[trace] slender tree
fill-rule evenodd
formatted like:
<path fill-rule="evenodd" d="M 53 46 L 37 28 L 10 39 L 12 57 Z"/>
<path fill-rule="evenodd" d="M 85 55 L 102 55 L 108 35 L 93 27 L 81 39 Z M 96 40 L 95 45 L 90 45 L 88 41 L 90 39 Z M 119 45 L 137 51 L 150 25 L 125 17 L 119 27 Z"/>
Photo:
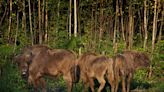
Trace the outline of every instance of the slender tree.
<path fill-rule="evenodd" d="M 41 5 L 40 7 L 41 3 L 40 0 L 38 0 L 38 18 L 39 30 L 39 44 L 42 44 L 42 36 L 41 23 Z"/>
<path fill-rule="evenodd" d="M 33 40 L 34 42 L 33 38 L 33 34 L 32 25 L 31 12 L 31 4 L 30 0 L 28 0 L 29 10 L 29 17 L 30 27 L 31 39 L 31 45 L 33 45 Z"/>
<path fill-rule="evenodd" d="M 43 33 L 44 33 L 45 29 L 44 31 L 45 27 L 45 20 L 44 22 L 45 14 L 44 15 L 45 7 L 45 0 L 42 0 L 42 7 L 41 11 L 42 9 L 41 20 L 41 29 Z M 45 34 L 41 34 L 44 35 L 45 35 Z M 45 39 L 44 40 L 45 42 Z"/>
<path fill-rule="evenodd" d="M 69 38 L 71 38 L 71 29 L 72 21 L 71 23 L 72 18 L 71 20 L 72 16 L 72 0 L 70 0 L 69 3 Z"/>
<path fill-rule="evenodd" d="M 24 32 L 26 37 L 26 19 L 25 6 L 25 0 L 22 0 L 23 11 L 22 24 L 22 29 Z"/>
<path fill-rule="evenodd" d="M 162 3 L 163 5 L 161 5 L 161 12 L 162 10 L 161 17 L 162 15 L 161 20 L 159 32 L 158 41 L 158 45 L 161 41 L 162 32 L 163 28 L 164 18 L 164 2 Z"/>
<path fill-rule="evenodd" d="M 76 0 L 74 0 L 74 37 L 77 37 L 77 5 Z"/>
<path fill-rule="evenodd" d="M 129 34 L 129 39 L 128 37 L 129 42 L 128 40 L 129 44 L 128 49 L 130 50 L 132 47 L 132 43 L 133 39 L 132 41 L 133 37 L 132 38 L 133 34 L 133 18 L 132 5 L 130 3 L 129 7 L 129 11 L 128 9 L 129 15 L 129 30 L 128 28 Z"/>
<path fill-rule="evenodd" d="M 147 0 L 144 0 L 144 30 L 145 34 L 144 38 L 145 36 L 144 41 L 144 48 L 146 51 L 147 47 L 147 41 L 148 37 L 147 26 Z"/>
<path fill-rule="evenodd" d="M 117 39 L 118 25 L 118 17 L 119 9 L 118 0 L 116 0 L 116 10 L 115 15 L 116 13 L 115 17 L 114 28 L 114 32 L 113 45 L 114 53 L 118 52 L 117 51 Z"/>
<path fill-rule="evenodd" d="M 7 7 L 9 0 L 7 0 L 7 4 L 5 8 L 5 10 L 2 17 L 0 19 L 0 26 L 1 26 L 4 20 L 8 10 L 8 7 Z M 2 2 L 1 0 L 0 5 Z M 1 7 L 0 6 L 0 8 L 1 8 Z"/>
<path fill-rule="evenodd" d="M 48 41 L 48 0 L 46 0 L 45 4 L 46 2 L 46 8 L 45 6 L 46 10 L 44 11 L 46 11 L 45 16 L 45 43 L 49 42 Z"/>
<path fill-rule="evenodd" d="M 152 38 L 152 53 L 153 53 L 155 46 L 156 33 L 157 21 L 157 0 L 153 0 L 155 1 L 154 4 L 154 12 L 153 25 Z"/>
<path fill-rule="evenodd" d="M 10 40 L 11 27 L 12 21 L 12 0 L 10 0 L 10 13 L 9 20 L 8 33 L 8 40 Z"/>
<path fill-rule="evenodd" d="M 100 24 L 99 31 L 99 41 L 101 41 L 103 33 L 103 0 L 100 0 L 100 19 L 99 17 L 100 21 L 99 19 Z"/>
<path fill-rule="evenodd" d="M 37 43 L 37 35 L 36 26 L 37 25 L 36 22 L 37 17 L 36 19 L 36 13 L 35 2 L 33 2 L 33 24 L 34 26 L 33 31 L 34 29 L 33 33 L 34 39 L 34 43 Z"/>
<path fill-rule="evenodd" d="M 16 47 L 17 43 L 16 45 L 17 39 L 19 28 L 19 7 L 16 14 L 17 18 L 16 16 L 17 23 L 15 36 L 15 40 L 13 52 L 14 54 Z M 20 0 L 17 0 L 17 4 L 19 1 Z"/>
<path fill-rule="evenodd" d="M 123 5 L 122 7 L 123 3 L 122 0 L 119 0 L 120 6 L 119 10 L 120 9 L 121 22 L 121 26 L 122 34 L 123 41 L 125 42 L 125 38 L 124 27 L 124 22 L 123 13 L 123 9 L 122 11 Z"/>

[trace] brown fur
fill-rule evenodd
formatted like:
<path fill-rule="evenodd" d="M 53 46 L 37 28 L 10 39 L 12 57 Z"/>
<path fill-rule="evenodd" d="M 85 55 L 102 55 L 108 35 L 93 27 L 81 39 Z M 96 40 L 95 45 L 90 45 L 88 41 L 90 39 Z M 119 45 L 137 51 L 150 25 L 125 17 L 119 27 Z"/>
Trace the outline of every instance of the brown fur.
<path fill-rule="evenodd" d="M 32 62 L 29 68 L 29 75 L 28 82 L 33 84 L 35 88 L 36 87 L 37 89 L 38 83 L 40 83 L 40 79 L 42 79 L 42 83 L 41 84 L 43 84 L 42 89 L 43 87 L 43 91 L 45 91 L 45 83 L 43 79 L 43 76 L 46 75 L 55 77 L 60 75 L 64 75 L 63 76 L 64 79 L 67 84 L 68 88 L 68 92 L 71 92 L 73 83 L 74 80 L 72 78 L 71 69 L 75 64 L 75 60 L 76 58 L 74 54 L 70 51 L 61 49 L 62 50 L 58 50 L 56 51 L 58 52 L 54 52 L 57 50 L 47 50 L 42 51 L 32 59 Z"/>
<path fill-rule="evenodd" d="M 117 92 L 118 86 L 119 79 L 120 80 L 122 80 L 122 92 L 129 92 L 130 90 L 130 83 L 134 73 L 138 68 L 146 67 L 149 66 L 150 61 L 147 55 L 143 53 L 134 51 L 125 51 L 121 54 L 117 54 L 114 58 L 114 65 L 115 79 L 116 83 L 115 81 L 115 92 Z M 125 80 L 126 76 L 128 78 L 127 81 L 127 85 L 125 85 Z"/>
<path fill-rule="evenodd" d="M 113 83 L 114 79 L 113 69 L 112 65 L 113 67 L 113 60 L 104 56 L 97 56 L 96 54 L 92 53 L 86 53 L 81 56 L 80 56 L 78 60 L 78 64 L 80 68 L 81 72 L 80 77 L 81 79 L 84 83 L 84 88 L 85 86 L 84 91 L 86 92 L 89 85 L 91 88 L 92 92 L 94 92 L 94 79 L 97 79 L 100 84 L 100 86 L 98 90 L 98 92 L 101 92 L 105 85 L 106 81 L 105 82 L 105 77 L 106 77 L 111 85 L 112 89 L 112 92 L 113 92 L 113 85 L 114 87 Z"/>
<path fill-rule="evenodd" d="M 49 49 L 51 49 L 46 46 L 40 45 L 35 45 L 33 46 L 26 47 L 22 49 L 20 54 L 15 57 L 15 61 L 18 63 L 19 69 L 20 67 L 22 77 L 24 78 L 28 77 L 28 69 L 29 65 L 31 62 L 33 57 L 38 54 L 40 53 L 40 51 Z"/>

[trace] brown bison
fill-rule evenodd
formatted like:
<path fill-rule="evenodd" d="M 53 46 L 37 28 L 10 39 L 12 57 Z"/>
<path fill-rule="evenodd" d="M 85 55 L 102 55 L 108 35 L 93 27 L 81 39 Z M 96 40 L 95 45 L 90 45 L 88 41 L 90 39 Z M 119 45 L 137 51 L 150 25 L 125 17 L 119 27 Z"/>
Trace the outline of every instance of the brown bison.
<path fill-rule="evenodd" d="M 28 76 L 28 69 L 33 57 L 38 54 L 41 52 L 39 51 L 51 49 L 46 46 L 42 45 L 35 45 L 33 46 L 26 47 L 22 49 L 20 54 L 15 57 L 16 62 L 17 62 L 19 67 L 21 71 L 21 74 L 23 78 L 27 78 Z"/>
<path fill-rule="evenodd" d="M 43 79 L 41 78 L 45 75 L 53 76 L 55 77 L 61 75 L 63 75 L 63 77 L 67 84 L 68 88 L 68 92 L 71 92 L 72 88 L 72 85 L 74 81 L 72 77 L 73 74 L 71 74 L 72 68 L 73 67 L 75 66 L 75 60 L 76 58 L 74 54 L 75 53 L 71 53 L 73 52 L 66 50 L 62 50 L 63 49 L 59 50 L 49 50 L 41 51 L 40 54 L 36 55 L 32 60 L 32 62 L 29 68 L 29 75 L 28 82 L 33 84 L 35 88 L 38 86 L 38 82 L 41 82 L 43 85 L 43 89 L 45 86 L 45 84 Z M 42 80 L 40 81 L 37 80 Z"/>
<path fill-rule="evenodd" d="M 45 83 L 43 76 L 47 75 L 50 76 L 56 77 L 57 76 L 63 75 L 63 77 L 67 84 L 68 88 L 68 92 L 71 92 L 72 88 L 73 81 L 74 83 L 75 81 L 74 76 L 75 76 L 74 72 L 71 72 L 75 70 L 76 69 L 71 67 L 75 67 L 75 61 L 76 57 L 74 53 L 68 50 L 59 49 L 55 49 L 53 50 L 48 48 L 48 46 L 45 50 L 45 48 L 39 50 L 38 49 L 39 53 L 33 53 L 38 50 L 33 51 L 34 49 L 31 51 L 30 50 L 32 49 L 28 49 L 21 55 L 17 57 L 19 57 L 18 60 L 21 60 L 17 62 L 25 63 L 30 62 L 24 59 L 25 58 L 24 55 L 28 55 L 26 56 L 31 57 L 27 59 L 30 60 L 31 63 L 29 64 L 27 69 L 29 74 L 28 75 L 28 82 L 31 84 L 33 84 L 35 89 L 37 90 L 38 86 L 41 85 L 42 87 L 42 91 L 45 92 L 46 92 Z M 30 55 L 29 52 L 33 52 Z M 37 45 L 36 47 L 38 47 Z M 33 48 L 32 46 L 31 48 Z M 28 56 L 29 55 L 31 56 Z M 23 60 L 25 61 L 22 61 Z"/>
<path fill-rule="evenodd" d="M 104 56 L 97 56 L 96 54 L 92 53 L 86 53 L 81 56 L 80 56 L 78 60 L 78 64 L 80 68 L 80 78 L 83 82 L 84 84 L 84 88 L 85 86 L 84 91 L 86 92 L 88 88 L 89 85 L 92 91 L 93 92 L 94 92 L 94 79 L 97 79 L 100 84 L 98 91 L 99 92 L 101 92 L 104 87 L 106 82 L 105 79 L 106 77 L 111 85 L 112 91 L 113 92 L 114 92 L 114 86 L 113 88 L 114 84 L 113 85 L 114 80 L 113 65 L 113 60 L 110 58 L 108 58 Z"/>
<path fill-rule="evenodd" d="M 119 54 L 117 54 L 114 58 L 114 67 L 115 83 L 115 92 L 117 92 L 118 88 L 118 83 L 120 78 L 122 81 L 122 92 L 129 92 L 130 90 L 130 83 L 134 73 L 138 68 L 141 68 L 149 66 L 150 61 L 147 55 L 143 53 L 134 51 L 123 51 L 123 53 Z M 127 85 L 125 85 L 125 81 L 127 77 Z"/>

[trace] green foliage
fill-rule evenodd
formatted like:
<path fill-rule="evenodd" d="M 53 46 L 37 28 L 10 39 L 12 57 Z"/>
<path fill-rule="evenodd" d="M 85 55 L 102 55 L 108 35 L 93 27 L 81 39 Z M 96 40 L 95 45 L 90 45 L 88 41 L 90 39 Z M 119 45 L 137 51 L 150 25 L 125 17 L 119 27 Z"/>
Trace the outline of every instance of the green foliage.
<path fill-rule="evenodd" d="M 18 68 L 17 68 L 15 63 L 13 61 L 13 49 L 14 47 L 10 45 L 3 45 L 1 46 L 0 47 L 0 68 L 2 72 L 2 74 L 0 76 L 0 92 L 19 92 L 24 91 L 22 92 L 27 92 L 27 89 L 25 89 L 26 84 L 25 83 L 20 76 L 19 71 L 18 73 Z"/>

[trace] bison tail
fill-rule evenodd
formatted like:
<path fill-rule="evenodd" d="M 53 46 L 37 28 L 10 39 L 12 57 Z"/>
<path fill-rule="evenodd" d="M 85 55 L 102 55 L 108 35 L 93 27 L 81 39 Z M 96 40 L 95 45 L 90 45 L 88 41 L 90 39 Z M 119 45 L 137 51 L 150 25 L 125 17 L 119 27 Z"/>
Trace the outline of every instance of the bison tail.
<path fill-rule="evenodd" d="M 80 69 L 79 65 L 76 65 L 72 67 L 71 70 L 71 75 L 73 83 L 75 83 L 79 82 L 80 78 Z"/>

